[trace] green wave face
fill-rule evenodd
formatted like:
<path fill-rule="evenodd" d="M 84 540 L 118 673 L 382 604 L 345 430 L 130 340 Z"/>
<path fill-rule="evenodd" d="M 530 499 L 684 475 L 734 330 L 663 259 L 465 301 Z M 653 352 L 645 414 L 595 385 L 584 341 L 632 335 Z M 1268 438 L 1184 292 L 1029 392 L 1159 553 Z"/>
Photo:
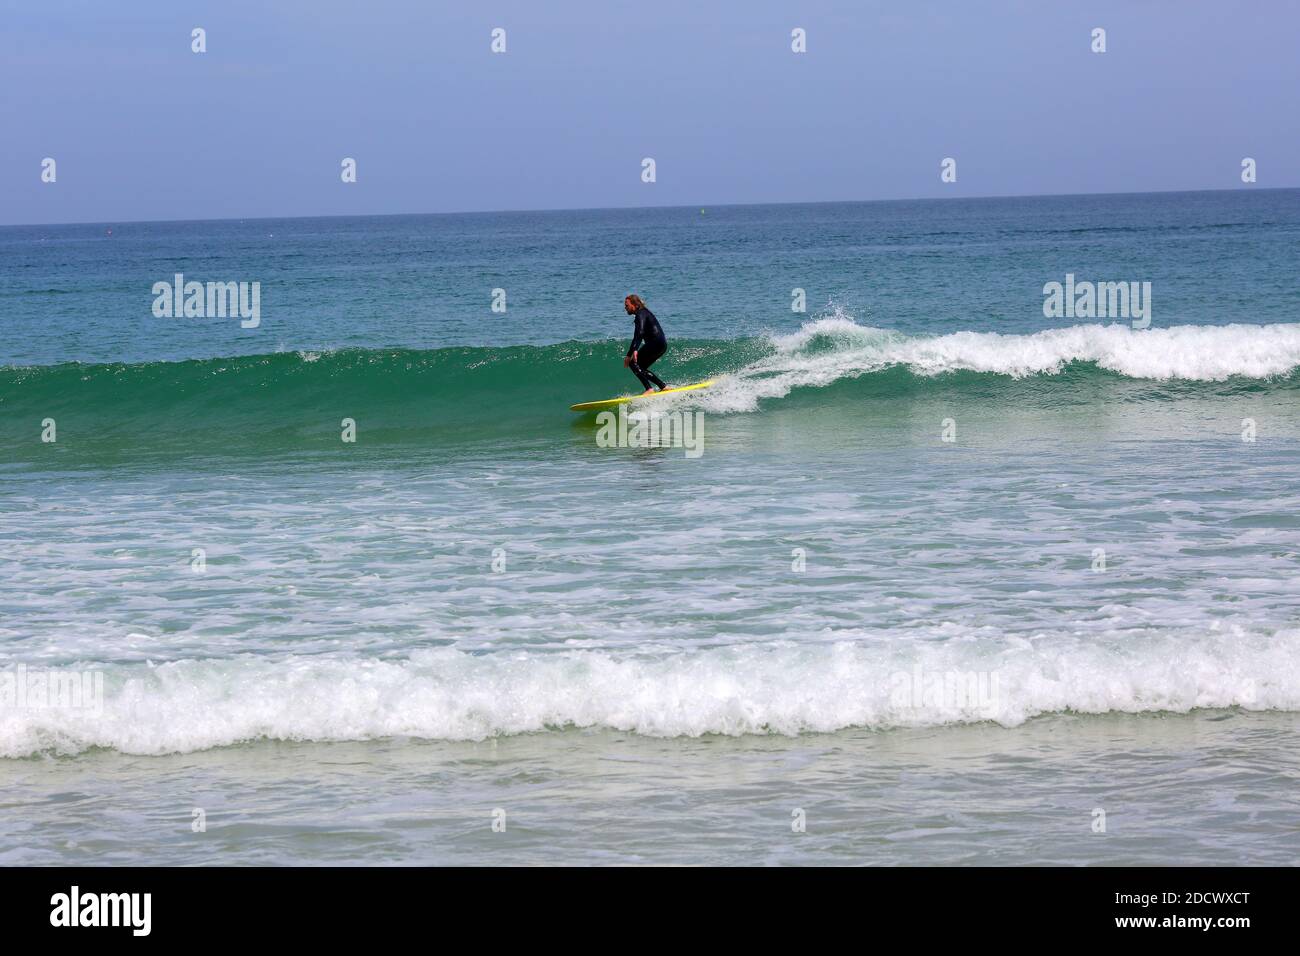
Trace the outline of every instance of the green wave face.
<path fill-rule="evenodd" d="M 636 380 L 622 365 L 622 345 L 611 343 L 563 343 L 546 347 L 460 348 L 433 350 L 349 350 L 327 353 L 289 353 L 177 362 L 0 368 L 0 437 L 11 459 L 32 460 L 56 451 L 71 458 L 66 465 L 144 455 L 266 454 L 338 447 L 343 419 L 353 418 L 366 447 L 487 441 L 567 424 L 574 416 L 567 409 L 573 402 L 640 391 Z M 721 347 L 692 347 L 693 358 L 673 364 L 676 376 L 698 376 L 716 365 Z M 54 419 L 56 444 L 41 448 L 42 422 Z"/>
<path fill-rule="evenodd" d="M 639 385 L 622 364 L 621 342 L 568 342 L 539 347 L 349 350 L 320 353 L 287 353 L 177 362 L 0 368 L 0 436 L 10 461 L 94 465 L 158 457 L 259 456 L 338 448 L 344 418 L 356 421 L 359 450 L 534 442 L 567 435 L 576 418 L 569 404 L 639 391 Z M 1094 406 L 1099 403 L 1170 402 L 1296 389 L 1297 370 L 1270 376 L 1232 375 L 1209 381 L 1171 377 L 1150 379 L 1103 368 L 1098 362 L 1065 355 L 1056 366 L 1031 372 L 924 366 L 927 353 L 913 341 L 883 333 L 867 341 L 815 333 L 793 347 L 766 338 L 676 342 L 656 370 L 673 385 L 718 377 L 718 386 L 687 401 L 717 416 L 780 412 L 784 429 L 790 416 L 855 418 L 911 402 L 949 402 L 994 413 L 1000 408 Z M 54 420 L 57 443 L 41 442 L 43 423 Z M 892 356 L 901 347 L 911 358 Z"/>

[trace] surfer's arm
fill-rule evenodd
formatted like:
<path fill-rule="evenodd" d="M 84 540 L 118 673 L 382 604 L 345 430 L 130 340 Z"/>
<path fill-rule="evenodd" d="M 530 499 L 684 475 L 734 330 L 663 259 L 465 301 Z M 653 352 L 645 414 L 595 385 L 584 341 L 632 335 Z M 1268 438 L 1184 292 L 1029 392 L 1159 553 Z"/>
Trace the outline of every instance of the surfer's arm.
<path fill-rule="evenodd" d="M 643 339 L 643 320 L 638 313 L 635 319 L 633 336 L 626 353 L 626 357 L 632 357 L 642 343 Z"/>

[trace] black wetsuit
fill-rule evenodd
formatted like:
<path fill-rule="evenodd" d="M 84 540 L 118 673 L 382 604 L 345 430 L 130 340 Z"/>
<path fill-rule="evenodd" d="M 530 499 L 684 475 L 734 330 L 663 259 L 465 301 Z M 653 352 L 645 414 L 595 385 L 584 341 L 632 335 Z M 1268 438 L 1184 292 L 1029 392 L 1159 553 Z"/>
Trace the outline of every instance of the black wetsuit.
<path fill-rule="evenodd" d="M 662 389 L 666 387 L 664 382 L 649 370 L 650 365 L 662 356 L 667 348 L 667 342 L 661 327 L 653 313 L 648 308 L 642 307 L 634 314 L 634 330 L 632 340 L 627 352 L 629 359 L 635 351 L 637 358 L 629 366 L 645 388 L 655 387 Z"/>

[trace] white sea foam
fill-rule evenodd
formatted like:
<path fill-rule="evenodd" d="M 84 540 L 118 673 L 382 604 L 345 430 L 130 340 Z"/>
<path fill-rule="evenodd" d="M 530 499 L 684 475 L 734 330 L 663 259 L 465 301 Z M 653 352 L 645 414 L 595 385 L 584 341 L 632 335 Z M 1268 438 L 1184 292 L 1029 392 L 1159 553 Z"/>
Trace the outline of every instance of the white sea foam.
<path fill-rule="evenodd" d="M 1189 326 L 1135 330 L 1126 325 L 1080 325 L 1026 334 L 959 332 L 945 335 L 912 337 L 888 330 L 859 325 L 838 308 L 832 315 L 808 322 L 794 334 L 770 336 L 773 353 L 720 380 L 719 385 L 691 400 L 715 412 L 753 411 L 761 399 L 779 398 L 800 387 L 823 387 L 839 380 L 901 366 L 918 375 L 933 376 L 960 370 L 1018 377 L 1059 374 L 1070 362 L 1085 362 L 1134 379 L 1216 381 L 1237 377 L 1260 379 L 1289 374 L 1300 367 L 1300 324 Z"/>
<path fill-rule="evenodd" d="M 600 651 L 467 653 L 451 649 L 417 651 L 402 661 L 309 658 L 213 660 L 107 667 L 102 711 L 14 708 L 0 703 L 0 755 L 10 757 L 102 747 L 135 754 L 186 752 L 259 739 L 337 741 L 403 736 L 462 741 L 569 727 L 603 727 L 658 737 L 829 732 L 851 727 L 885 728 L 993 721 L 1010 727 L 1051 712 L 1138 713 L 1238 706 L 1258 710 L 1300 710 L 1300 630 L 1261 633 L 1227 629 L 1202 633 L 1123 634 L 1108 641 L 1063 635 L 997 640 L 987 638 L 921 643 L 863 638 L 831 644 L 798 645 L 785 642 L 687 650 L 653 656 Z M 953 676 L 982 693 L 952 693 L 941 688 Z"/>

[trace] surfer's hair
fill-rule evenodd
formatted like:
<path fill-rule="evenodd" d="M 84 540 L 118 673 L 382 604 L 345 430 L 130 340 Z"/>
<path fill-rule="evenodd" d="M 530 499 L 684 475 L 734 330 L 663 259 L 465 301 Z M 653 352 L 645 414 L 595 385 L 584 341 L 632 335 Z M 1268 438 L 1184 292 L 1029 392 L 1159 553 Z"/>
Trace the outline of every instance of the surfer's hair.
<path fill-rule="evenodd" d="M 630 302 L 635 309 L 640 309 L 645 308 L 645 303 L 637 294 L 630 294 L 625 297 L 625 301 Z"/>

